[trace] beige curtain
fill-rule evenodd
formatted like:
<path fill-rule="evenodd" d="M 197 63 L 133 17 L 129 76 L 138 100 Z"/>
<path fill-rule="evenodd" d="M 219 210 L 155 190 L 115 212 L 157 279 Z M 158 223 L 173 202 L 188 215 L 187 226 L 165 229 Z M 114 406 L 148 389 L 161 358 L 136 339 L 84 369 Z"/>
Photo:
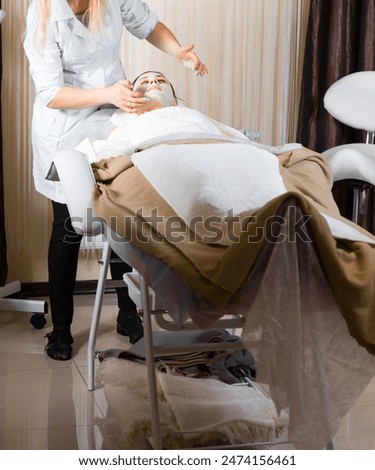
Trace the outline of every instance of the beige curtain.
<path fill-rule="evenodd" d="M 197 52 L 209 68 L 209 76 L 196 78 L 193 73 L 152 47 L 145 41 L 140 41 L 125 33 L 123 43 L 123 62 L 129 80 L 147 69 L 156 69 L 164 72 L 174 83 L 178 95 L 189 105 L 224 123 L 240 129 L 259 132 L 261 142 L 274 145 L 295 140 L 299 99 L 301 68 L 310 0 L 147 0 L 148 5 L 157 12 L 161 21 L 165 22 L 183 44 L 194 43 Z M 30 122 L 34 89 L 30 80 L 21 40 L 29 0 L 2 0 L 2 8 L 8 12 L 2 28 L 3 66 L 3 99 L 4 171 L 6 224 L 8 247 L 9 279 L 16 278 L 25 282 L 46 281 L 46 258 L 50 226 L 49 203 L 34 191 L 31 173 L 32 159 L 30 140 Z M 84 268 L 80 276 L 90 276 Z"/>

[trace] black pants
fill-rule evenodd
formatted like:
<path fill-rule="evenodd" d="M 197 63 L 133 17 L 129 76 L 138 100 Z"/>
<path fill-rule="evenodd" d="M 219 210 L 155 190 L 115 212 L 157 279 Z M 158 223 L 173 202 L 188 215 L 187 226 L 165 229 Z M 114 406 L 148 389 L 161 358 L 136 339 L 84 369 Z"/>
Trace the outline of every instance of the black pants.
<path fill-rule="evenodd" d="M 77 234 L 72 226 L 67 206 L 56 202 L 52 201 L 54 216 L 48 254 L 49 292 L 50 303 L 52 322 L 55 327 L 70 327 L 73 319 L 74 306 L 73 295 L 75 286 L 80 245 L 83 236 Z M 136 309 L 135 305 L 129 297 L 127 287 L 122 288 L 116 288 L 118 300 L 118 305 L 121 313 L 119 313 L 118 322 L 122 323 L 122 319 L 124 312 L 135 313 Z M 113 251 L 110 258 L 117 258 L 116 262 L 110 264 L 111 273 L 112 279 L 121 280 L 124 273 L 131 271 L 131 267 L 123 262 L 119 262 L 117 255 Z"/>

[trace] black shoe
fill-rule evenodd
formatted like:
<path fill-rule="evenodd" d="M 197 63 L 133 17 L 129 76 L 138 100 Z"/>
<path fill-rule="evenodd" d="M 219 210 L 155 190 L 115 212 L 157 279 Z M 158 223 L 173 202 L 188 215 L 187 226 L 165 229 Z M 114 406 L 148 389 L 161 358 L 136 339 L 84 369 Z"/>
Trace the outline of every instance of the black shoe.
<path fill-rule="evenodd" d="M 138 341 L 144 336 L 142 320 L 136 313 L 131 313 L 131 315 L 127 316 L 125 320 L 121 325 L 118 322 L 117 327 L 117 333 L 123 336 L 128 336 L 131 344 L 135 344 Z"/>
<path fill-rule="evenodd" d="M 57 327 L 51 332 L 45 335 L 48 340 L 45 350 L 47 354 L 51 359 L 63 361 L 70 360 L 72 356 L 72 349 L 71 345 L 73 341 L 69 328 L 61 328 Z"/>

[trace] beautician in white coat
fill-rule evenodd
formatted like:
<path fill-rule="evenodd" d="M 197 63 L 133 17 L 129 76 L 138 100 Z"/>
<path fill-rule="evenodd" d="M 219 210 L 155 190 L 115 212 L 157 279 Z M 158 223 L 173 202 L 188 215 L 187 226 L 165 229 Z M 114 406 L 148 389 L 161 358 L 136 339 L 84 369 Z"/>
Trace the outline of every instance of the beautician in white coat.
<path fill-rule="evenodd" d="M 68 139 L 70 133 L 89 115 L 104 106 L 112 105 L 128 112 L 141 113 L 145 111 L 149 102 L 142 93 L 133 91 L 131 83 L 126 79 L 119 53 L 123 27 L 139 39 L 145 39 L 153 45 L 186 65 L 192 65 L 198 76 L 207 73 L 207 68 L 193 51 L 193 45 L 182 47 L 173 34 L 141 0 L 33 0 L 29 8 L 24 46 L 30 65 L 30 72 L 37 88 L 32 121 L 33 173 L 36 190 L 52 200 L 54 218 L 48 256 L 50 302 L 53 330 L 47 334 L 48 342 L 46 349 L 48 356 L 57 360 L 67 360 L 71 359 L 73 338 L 70 330 L 73 317 L 73 296 L 77 267 L 80 236 L 74 237 L 64 196 L 60 184 L 45 179 L 60 143 Z M 124 288 L 119 298 L 118 332 L 129 336 L 131 343 L 136 341 L 143 335 L 142 327 L 134 305 Z"/>

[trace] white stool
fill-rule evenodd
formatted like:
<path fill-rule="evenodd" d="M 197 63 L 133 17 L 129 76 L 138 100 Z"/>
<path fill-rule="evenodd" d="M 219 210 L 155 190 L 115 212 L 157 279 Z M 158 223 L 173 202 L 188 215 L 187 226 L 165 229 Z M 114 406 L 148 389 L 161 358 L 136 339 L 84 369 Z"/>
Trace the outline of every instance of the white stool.
<path fill-rule="evenodd" d="M 362 71 L 345 76 L 333 84 L 327 91 L 324 97 L 324 105 L 327 111 L 335 118 L 341 122 L 353 128 L 366 131 L 366 143 L 351 143 L 335 147 L 322 152 L 330 164 L 335 182 L 346 180 L 357 180 L 357 185 L 354 181 L 351 187 L 353 194 L 352 220 L 356 223 L 360 223 L 360 216 L 367 204 L 369 189 L 368 184 L 363 186 L 362 181 L 375 187 L 375 71 Z"/>

